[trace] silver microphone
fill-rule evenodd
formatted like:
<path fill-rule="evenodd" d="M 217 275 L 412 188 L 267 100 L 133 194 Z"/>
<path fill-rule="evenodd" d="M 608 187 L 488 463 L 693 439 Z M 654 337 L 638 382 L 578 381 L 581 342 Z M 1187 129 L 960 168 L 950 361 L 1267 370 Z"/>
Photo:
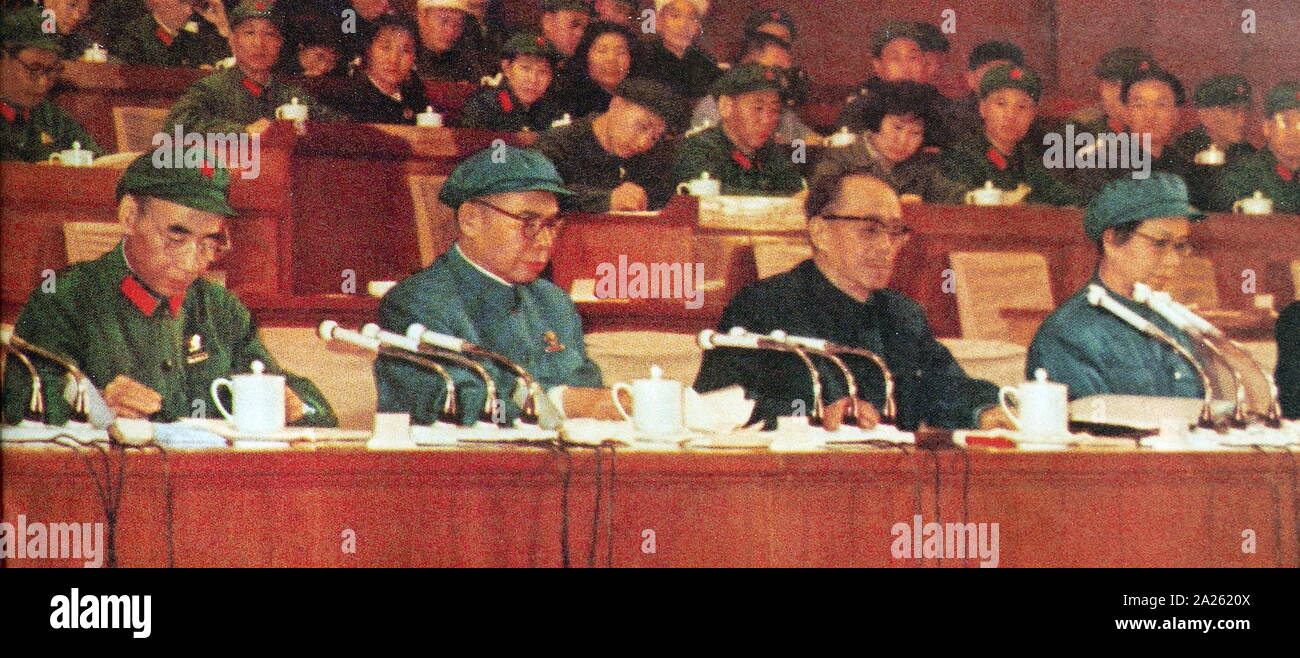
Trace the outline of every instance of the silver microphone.
<path fill-rule="evenodd" d="M 861 348 L 842 345 L 827 340 L 800 336 L 790 336 L 780 331 L 785 341 L 800 345 L 806 349 L 812 349 L 826 354 L 828 359 L 842 354 L 856 356 L 870 360 L 882 373 L 885 392 L 885 406 L 881 411 L 883 424 L 894 424 L 897 419 L 897 408 L 895 396 L 895 382 L 891 371 L 882 357 L 872 351 Z M 848 370 L 837 357 L 833 359 L 848 376 Z M 774 331 L 771 335 L 776 338 L 779 331 Z"/>
<path fill-rule="evenodd" d="M 1203 405 L 1197 425 L 1203 428 L 1218 429 L 1215 423 L 1211 407 L 1213 396 L 1212 385 L 1206 372 L 1197 359 L 1180 343 L 1175 340 L 1158 327 L 1117 302 L 1098 284 L 1090 284 L 1087 294 L 1087 299 L 1090 304 L 1103 308 L 1132 326 L 1142 333 L 1163 342 L 1190 363 L 1200 378 L 1204 391 Z"/>
<path fill-rule="evenodd" d="M 809 418 L 809 424 L 813 426 L 823 426 L 825 416 L 822 398 L 822 384 L 819 372 L 808 356 L 807 350 L 797 345 L 788 344 L 767 336 L 749 333 L 742 327 L 734 327 L 726 334 L 721 334 L 713 330 L 703 330 L 697 337 L 698 343 L 702 349 L 706 350 L 718 347 L 728 347 L 746 349 L 779 351 L 795 354 L 804 364 L 809 372 L 812 384 L 813 408 Z"/>
<path fill-rule="evenodd" d="M 539 408 L 546 404 L 545 395 L 540 385 L 528 371 L 508 358 L 460 338 L 427 330 L 422 324 L 414 323 L 407 328 L 406 337 L 411 339 L 440 349 L 429 353 L 444 353 L 448 351 L 471 357 L 490 360 L 502 366 L 516 375 L 527 394 L 525 401 L 520 410 L 520 420 L 525 423 L 539 424 Z"/>
<path fill-rule="evenodd" d="M 319 327 L 318 334 L 325 341 L 335 340 L 353 345 L 375 353 L 393 357 L 433 370 L 443 378 L 445 387 L 445 399 L 436 421 L 452 424 L 460 424 L 456 398 L 456 386 L 450 374 L 439 364 L 431 360 L 402 349 L 386 345 L 377 338 L 365 335 L 361 333 L 341 328 L 336 321 L 326 320 Z"/>
<path fill-rule="evenodd" d="M 71 408 L 71 421 L 87 422 L 100 429 L 106 429 L 116 421 L 116 415 L 104 400 L 90 380 L 72 359 L 24 340 L 7 328 L 0 328 L 0 344 L 13 351 L 37 356 L 56 363 L 68 373 L 69 381 L 63 393 Z"/>
<path fill-rule="evenodd" d="M 492 423 L 497 414 L 494 414 L 498 393 L 496 384 L 490 373 L 479 364 L 466 356 L 442 349 L 432 348 L 413 338 L 382 330 L 377 324 L 369 323 L 362 328 L 363 335 L 377 337 L 383 344 L 423 356 L 425 358 L 437 359 L 458 365 L 471 371 L 484 382 L 486 396 L 479 420 L 483 422 Z"/>

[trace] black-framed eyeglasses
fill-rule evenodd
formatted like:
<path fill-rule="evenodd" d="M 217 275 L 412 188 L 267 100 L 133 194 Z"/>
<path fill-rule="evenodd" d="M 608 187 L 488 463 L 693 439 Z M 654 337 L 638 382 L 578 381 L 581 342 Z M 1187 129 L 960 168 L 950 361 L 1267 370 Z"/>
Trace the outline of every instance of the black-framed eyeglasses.
<path fill-rule="evenodd" d="M 39 63 L 30 63 L 24 60 L 20 57 L 15 56 L 15 58 L 26 71 L 27 75 L 35 82 L 44 76 L 58 79 L 64 70 L 64 66 L 62 62 L 58 62 L 48 67 L 44 66 Z"/>
<path fill-rule="evenodd" d="M 1194 248 L 1188 241 L 1177 241 L 1157 238 L 1136 230 L 1134 234 L 1140 236 L 1149 240 L 1154 248 L 1162 254 L 1171 249 L 1176 252 L 1182 257 L 1186 257 L 1191 256 L 1194 252 Z"/>
<path fill-rule="evenodd" d="M 565 225 L 564 220 L 553 217 L 526 217 L 510 212 L 481 199 L 472 199 L 471 202 L 487 207 L 522 224 L 522 232 L 524 237 L 529 240 L 534 240 L 547 230 L 552 230 L 554 235 L 558 235 Z"/>
<path fill-rule="evenodd" d="M 867 227 L 864 232 L 869 239 L 878 240 L 885 238 L 895 241 L 899 241 L 913 234 L 913 229 L 907 226 L 891 225 L 881 217 L 875 216 L 820 215 L 824 220 L 853 221 L 865 223 Z"/>

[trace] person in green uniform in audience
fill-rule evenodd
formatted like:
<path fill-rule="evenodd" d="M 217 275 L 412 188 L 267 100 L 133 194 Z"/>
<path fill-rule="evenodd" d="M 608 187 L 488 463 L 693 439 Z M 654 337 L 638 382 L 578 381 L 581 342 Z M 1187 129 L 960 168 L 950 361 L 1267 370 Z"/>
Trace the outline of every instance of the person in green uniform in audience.
<path fill-rule="evenodd" d="M 1279 391 L 1279 397 L 1284 417 L 1300 420 L 1300 302 L 1292 302 L 1281 314 L 1276 323 L 1275 329 L 1278 355 L 1275 378 Z"/>
<path fill-rule="evenodd" d="M 1099 285 L 1119 304 L 1154 324 L 1191 352 L 1191 338 L 1153 310 L 1132 300 L 1134 285 L 1140 282 L 1162 291 L 1176 274 L 1183 258 L 1192 252 L 1188 241 L 1192 224 L 1206 217 L 1189 204 L 1186 185 L 1177 175 L 1154 171 L 1148 179 L 1119 178 L 1107 184 L 1088 206 L 1083 219 L 1084 234 L 1098 246 L 1099 258 L 1090 285 Z M 1070 399 L 1106 394 L 1202 398 L 1202 383 L 1192 365 L 1166 344 L 1148 336 L 1109 311 L 1088 302 L 1088 285 L 1062 303 L 1042 324 L 1030 345 L 1025 374 L 1030 380 L 1038 368 L 1045 368 L 1051 381 L 1067 384 Z"/>
<path fill-rule="evenodd" d="M 501 63 L 502 79 L 500 86 L 485 86 L 467 99 L 463 107 L 460 121 L 461 127 L 508 132 L 523 131 L 544 132 L 564 115 L 558 104 L 548 95 L 554 76 L 554 65 L 562 58 L 548 39 L 532 33 L 520 33 L 510 38 L 504 46 Z"/>
<path fill-rule="evenodd" d="M 743 32 L 746 40 L 758 34 L 766 34 L 776 37 L 789 46 L 793 46 L 798 33 L 797 24 L 789 13 L 780 9 L 768 9 L 760 8 L 750 12 L 745 21 Z"/>
<path fill-rule="evenodd" d="M 1261 126 L 1266 139 L 1266 146 L 1256 153 L 1248 156 L 1227 167 L 1216 193 L 1214 207 L 1221 210 L 1229 210 L 1235 201 L 1253 196 L 1256 190 L 1272 200 L 1274 213 L 1300 214 L 1300 81 L 1283 81 L 1270 90 L 1264 104 L 1265 116 Z"/>
<path fill-rule="evenodd" d="M 814 180 L 805 205 L 813 256 L 790 271 L 747 285 L 730 300 L 716 328 L 722 334 L 737 326 L 762 335 L 780 329 L 791 335 L 824 339 L 847 346 L 867 349 L 881 356 L 893 374 L 898 415 L 897 427 L 914 431 L 922 424 L 944 428 L 1005 427 L 1009 421 L 997 406 L 997 385 L 967 376 L 947 348 L 934 338 L 922 308 L 912 299 L 888 287 L 898 256 L 912 232 L 903 220 L 901 206 L 893 190 L 882 181 L 863 172 L 839 172 Z M 779 417 L 810 415 L 814 408 L 808 369 L 794 354 L 726 348 L 706 350 L 693 388 L 703 393 L 739 384 L 756 403 L 750 420 L 772 430 Z M 872 362 L 854 356 L 844 359 L 856 379 L 858 400 L 850 399 L 842 373 L 831 363 L 813 356 L 823 384 L 824 427 L 836 430 L 852 404 L 858 423 L 867 428 L 879 422 L 885 399 L 884 377 Z"/>
<path fill-rule="evenodd" d="M 109 48 L 114 57 L 130 65 L 172 67 L 208 68 L 231 55 L 228 45 L 229 26 L 222 0 L 145 0 L 150 12 L 131 20 Z M 269 3 L 259 0 L 263 6 L 270 7 Z"/>
<path fill-rule="evenodd" d="M 267 372 L 286 375 L 285 419 L 294 425 L 333 426 L 338 423 L 328 402 L 309 380 L 282 372 L 261 342 L 249 312 L 229 290 L 200 276 L 230 247 L 229 218 L 236 214 L 227 201 L 230 172 L 213 165 L 215 159 L 208 154 L 200 167 L 157 167 L 151 154 L 145 154 L 128 165 L 117 185 L 118 217 L 125 232 L 122 242 L 98 259 L 73 265 L 55 274 L 53 287 L 33 290 L 15 325 L 15 334 L 31 343 L 71 359 L 87 375 L 117 416 L 167 422 L 199 414 L 217 414 L 210 390 L 213 380 L 251 371 L 255 360 L 263 363 Z M 42 384 L 47 423 L 59 425 L 70 419 L 72 410 L 63 396 L 65 372 L 53 363 L 33 357 Z M 33 386 L 27 370 L 12 359 L 7 365 L 4 386 L 4 417 L 10 424 L 22 420 Z M 228 396 L 221 402 L 230 409 Z"/>
<path fill-rule="evenodd" d="M 785 104 L 780 121 L 774 134 L 774 140 L 783 144 L 789 144 L 796 139 L 803 140 L 805 144 L 820 145 L 823 141 L 821 135 L 805 124 L 791 105 L 790 94 L 795 93 L 795 86 L 799 80 L 800 70 L 794 66 L 790 46 L 779 38 L 765 32 L 760 32 L 746 38 L 741 48 L 741 55 L 737 65 L 753 63 L 777 69 L 784 78 L 782 88 Z M 705 128 L 718 125 L 720 121 L 716 100 L 713 96 L 707 96 L 696 102 L 691 119 L 691 128 Z"/>
<path fill-rule="evenodd" d="M 632 76 L 659 80 L 690 102 L 708 94 L 713 83 L 722 73 L 715 58 L 695 44 L 702 31 L 704 20 L 710 8 L 711 0 L 654 0 L 656 15 L 653 35 L 643 42 L 640 51 L 634 54 Z"/>
<path fill-rule="evenodd" d="M 616 87 L 608 110 L 600 114 L 580 119 L 570 125 L 554 128 L 541 136 L 534 146 L 553 162 L 571 193 L 569 208 L 584 212 L 605 212 L 611 210 L 643 211 L 662 208 L 674 193 L 675 183 L 667 173 L 673 165 L 674 144 L 663 136 L 679 133 L 684 122 L 685 102 L 666 86 L 658 81 L 632 78 L 624 80 Z"/>
<path fill-rule="evenodd" d="M 1066 123 L 1074 124 L 1076 132 L 1088 132 L 1093 134 L 1122 132 L 1127 128 L 1126 107 L 1121 95 L 1124 80 L 1142 67 L 1153 68 L 1158 65 L 1155 59 L 1148 51 L 1135 47 L 1120 47 L 1108 51 L 1100 58 L 1094 69 L 1097 85 L 1099 101 L 1074 112 L 1066 119 Z"/>
<path fill-rule="evenodd" d="M 58 56 L 62 45 L 57 39 L 41 30 L 42 16 L 37 8 L 4 11 L 3 20 L 3 59 L 0 63 L 0 160 L 16 160 L 30 162 L 45 162 L 52 153 L 73 148 L 75 144 L 100 156 L 102 150 L 76 119 L 50 99 L 49 94 L 64 67 Z"/>
<path fill-rule="evenodd" d="M 674 180 L 679 183 L 696 179 L 706 172 L 721 182 L 722 194 L 749 196 L 785 196 L 797 194 L 805 187 L 789 146 L 775 143 L 773 136 L 783 112 L 782 79 L 779 70 L 755 64 L 744 64 L 728 71 L 715 84 L 713 91 L 722 123 L 685 138 L 679 148 L 673 171 Z"/>
<path fill-rule="evenodd" d="M 274 118 L 276 108 L 298 98 L 298 103 L 309 105 L 309 120 L 323 122 L 343 120 L 344 116 L 319 102 L 299 86 L 281 80 L 272 73 L 283 42 L 278 15 L 273 13 L 259 0 L 246 0 L 232 12 L 230 45 L 236 61 L 232 68 L 203 78 L 193 83 L 173 106 L 164 121 L 164 132 L 170 132 L 178 125 L 186 132 L 205 133 L 264 132 Z"/>
<path fill-rule="evenodd" d="M 1082 198 L 1076 191 L 1053 176 L 1043 163 L 1039 146 L 1028 142 L 1026 138 L 1034 122 L 1041 94 L 1039 77 L 1028 68 L 1005 63 L 990 69 L 980 82 L 980 114 L 985 122 L 982 134 L 967 137 L 944 149 L 940 155 L 940 166 L 944 176 L 967 189 L 981 188 L 988 180 L 1004 192 L 1004 202 L 1024 202 L 1063 206 L 1082 205 Z"/>
<path fill-rule="evenodd" d="M 398 283 L 380 302 L 379 323 L 385 330 L 403 334 L 416 322 L 433 331 L 459 337 L 511 359 L 533 375 L 562 416 L 619 419 L 608 389 L 603 388 L 599 367 L 587 355 L 580 318 L 567 293 L 539 276 L 547 265 L 562 225 L 557 198 L 570 194 L 552 164 L 538 151 L 508 147 L 486 149 L 467 158 L 452 172 L 439 193 L 440 201 L 455 210 L 460 237 L 454 245 L 425 269 Z M 374 362 L 379 412 L 408 413 L 413 424 L 430 425 L 436 420 L 445 398 L 444 382 L 437 374 L 404 361 L 382 356 Z M 449 366 L 455 380 L 462 423 L 472 425 L 485 405 L 485 386 L 467 370 Z M 520 415 L 515 375 L 485 362 L 499 392 L 504 419 L 513 420 Z"/>
<path fill-rule="evenodd" d="M 1014 44 L 1006 41 L 988 41 L 976 45 L 968 55 L 967 68 L 963 78 L 970 93 L 950 102 L 948 108 L 948 125 L 955 139 L 962 139 L 982 133 L 984 128 L 983 119 L 979 111 L 980 101 L 979 86 L 985 73 L 997 66 L 1003 65 L 1026 66 L 1022 50 Z"/>
<path fill-rule="evenodd" d="M 1243 75 L 1223 74 L 1209 77 L 1199 84 L 1193 94 L 1193 103 L 1196 109 L 1200 125 L 1178 137 L 1168 148 L 1171 158 L 1184 164 L 1183 176 L 1187 182 L 1192 203 L 1199 208 L 1209 208 L 1214 204 L 1212 200 L 1226 167 L 1255 152 L 1256 148 L 1247 141 L 1245 132 L 1251 113 L 1252 90 L 1249 82 Z M 1216 157 L 1223 159 L 1216 163 L 1198 162 L 1198 154 L 1201 158 Z M 1200 154 L 1208 151 L 1212 145 L 1221 155 Z"/>

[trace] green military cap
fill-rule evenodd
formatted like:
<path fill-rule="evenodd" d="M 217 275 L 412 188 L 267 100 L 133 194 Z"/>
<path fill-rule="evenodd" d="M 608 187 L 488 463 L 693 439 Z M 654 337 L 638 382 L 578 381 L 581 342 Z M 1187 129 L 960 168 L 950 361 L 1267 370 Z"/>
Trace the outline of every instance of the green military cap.
<path fill-rule="evenodd" d="M 778 69 L 753 63 L 736 66 L 724 72 L 714 83 L 711 90 L 712 94 L 715 98 L 723 96 L 736 96 L 746 93 L 765 90 L 774 90 L 783 94 L 785 90 L 785 80 Z"/>
<path fill-rule="evenodd" d="M 797 35 L 797 27 L 792 17 L 785 10 L 775 9 L 759 9 L 751 12 L 744 23 L 744 34 L 750 35 L 758 32 L 762 26 L 771 23 L 781 24 L 789 30 L 792 41 Z"/>
<path fill-rule="evenodd" d="M 148 152 L 135 159 L 125 170 L 118 182 L 116 192 L 118 202 L 126 195 L 155 197 L 201 211 L 230 216 L 237 214 L 227 200 L 230 181 L 229 170 L 217 165 L 217 159 L 210 153 L 205 154 L 202 166 L 196 168 L 181 166 L 160 166 L 154 162 L 153 152 Z"/>
<path fill-rule="evenodd" d="M 1037 75 L 1031 70 L 1025 67 L 1012 64 L 1002 64 L 989 69 L 981 79 L 979 86 L 979 98 L 984 98 L 996 90 L 1005 88 L 1020 89 L 1031 96 L 1036 103 L 1041 97 L 1041 83 Z"/>
<path fill-rule="evenodd" d="M 1271 89 L 1265 101 L 1265 116 L 1270 117 L 1277 113 L 1293 109 L 1300 109 L 1300 81 L 1284 81 L 1279 83 Z"/>
<path fill-rule="evenodd" d="M 923 40 L 918 43 L 923 51 L 928 52 L 947 53 L 950 49 L 950 43 L 946 36 L 939 27 L 931 23 L 918 20 L 915 24 L 919 34 Z"/>
<path fill-rule="evenodd" d="M 1207 108 L 1251 103 L 1252 90 L 1249 81 L 1243 76 L 1235 74 L 1222 74 L 1209 77 L 1201 82 L 1196 88 L 1193 95 L 1193 103 L 1198 107 Z"/>
<path fill-rule="evenodd" d="M 54 33 L 47 33 L 42 29 L 43 19 L 40 8 L 30 7 L 25 9 L 5 10 L 2 24 L 3 34 L 2 40 L 5 48 L 37 48 L 60 53 L 62 49 L 61 44 Z"/>
<path fill-rule="evenodd" d="M 550 40 L 538 34 L 527 32 L 522 32 L 514 35 L 506 42 L 502 49 L 504 59 L 512 59 L 521 55 L 526 55 L 540 57 L 552 62 L 559 62 L 563 57 Z"/>
<path fill-rule="evenodd" d="M 1095 76 L 1104 80 L 1117 81 L 1121 80 L 1135 70 L 1155 67 L 1156 63 L 1154 58 L 1150 53 L 1143 49 L 1135 47 L 1120 47 L 1108 51 L 1101 57 L 1094 70 Z"/>
<path fill-rule="evenodd" d="M 231 29 L 233 29 L 243 22 L 252 19 L 264 19 L 270 21 L 282 33 L 285 27 L 280 16 L 272 11 L 272 4 L 264 0 L 243 0 L 230 14 L 228 22 Z"/>
<path fill-rule="evenodd" d="M 627 100 L 652 112 L 665 122 L 669 134 L 676 134 L 683 130 L 687 115 L 686 102 L 681 96 L 659 81 L 643 78 L 627 78 L 618 84 L 615 89 L 614 96 Z"/>
<path fill-rule="evenodd" d="M 439 201 L 456 210 L 469 200 L 485 195 L 521 191 L 547 191 L 560 195 L 570 195 L 553 163 L 539 151 L 506 146 L 486 148 L 474 154 L 462 162 L 445 181 L 439 194 Z"/>
<path fill-rule="evenodd" d="M 1156 171 L 1145 179 L 1133 179 L 1128 175 L 1107 183 L 1088 205 L 1083 220 L 1084 231 L 1087 237 L 1095 242 L 1100 238 L 1104 229 L 1146 219 L 1169 217 L 1185 217 L 1192 221 L 1201 221 L 1206 215 L 1190 205 L 1186 183 L 1178 175 Z"/>
<path fill-rule="evenodd" d="M 541 5 L 542 12 L 549 13 L 563 11 L 567 10 L 585 13 L 589 15 L 593 13 L 592 3 L 588 0 L 542 0 Z"/>
<path fill-rule="evenodd" d="M 968 71 L 974 71 L 988 63 L 1001 60 L 1005 60 L 1023 67 L 1024 63 L 1023 51 L 1013 43 L 1002 41 L 988 41 L 976 45 L 971 51 L 968 57 Z"/>
<path fill-rule="evenodd" d="M 876 28 L 873 32 L 871 38 L 871 49 L 873 57 L 879 58 L 885 46 L 890 42 L 896 39 L 903 38 L 911 40 L 924 49 L 929 40 L 919 27 L 916 22 L 891 19 Z"/>

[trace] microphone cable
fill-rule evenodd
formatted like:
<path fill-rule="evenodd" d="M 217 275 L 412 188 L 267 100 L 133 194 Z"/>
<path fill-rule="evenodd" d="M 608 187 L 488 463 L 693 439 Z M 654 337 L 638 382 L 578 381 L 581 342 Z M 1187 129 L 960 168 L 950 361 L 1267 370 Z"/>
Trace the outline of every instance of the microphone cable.
<path fill-rule="evenodd" d="M 971 487 L 971 480 L 972 460 L 971 453 L 967 448 L 957 447 L 963 458 L 962 487 L 962 519 L 963 529 L 969 526 L 969 507 Z M 970 568 L 968 555 L 963 558 L 963 568 Z"/>
<path fill-rule="evenodd" d="M 606 518 L 607 522 L 606 535 L 607 539 L 606 568 L 612 568 L 613 562 L 615 531 L 615 523 L 617 474 L 616 451 L 615 442 L 607 439 L 603 444 L 608 450 L 610 464 L 609 469 L 609 487 L 608 491 L 609 507 Z M 1293 479 L 1295 473 L 1293 463 Z"/>
<path fill-rule="evenodd" d="M 160 444 L 154 441 L 151 445 L 157 449 L 161 457 L 164 481 L 164 508 L 165 536 L 167 552 L 167 568 L 175 568 L 174 533 L 174 493 L 170 467 L 169 452 Z"/>
<path fill-rule="evenodd" d="M 1281 567 L 1282 562 L 1281 551 L 1282 543 L 1281 496 L 1277 484 L 1270 482 L 1269 486 L 1274 510 L 1273 521 L 1274 551 L 1275 556 L 1274 560 L 1276 567 Z M 1261 454 L 1267 463 L 1269 453 L 1264 447 L 1258 444 L 1250 444 L 1251 452 Z"/>
<path fill-rule="evenodd" d="M 113 477 L 111 454 L 116 446 L 110 443 L 108 449 L 96 442 L 83 443 L 69 434 L 60 434 L 49 440 L 59 445 L 70 448 L 81 459 L 87 470 L 98 495 L 105 518 L 106 532 L 106 567 L 113 568 L 117 566 L 116 545 L 117 518 L 124 486 L 125 466 L 126 461 L 124 451 L 118 448 L 118 469 L 116 481 Z M 103 476 L 95 467 L 91 458 L 83 448 L 92 447 L 99 451 L 103 465 Z"/>
<path fill-rule="evenodd" d="M 605 451 L 608 451 L 609 468 L 608 505 L 604 516 L 606 543 L 606 568 L 611 568 L 613 556 L 616 472 L 616 450 L 614 441 L 606 440 L 594 447 L 595 463 L 595 490 L 587 562 L 588 568 L 595 568 L 598 550 L 600 529 L 602 518 L 602 503 L 606 496 L 604 483 L 603 464 Z"/>
<path fill-rule="evenodd" d="M 940 507 L 942 482 L 940 461 L 937 450 L 933 448 L 924 448 L 923 450 L 927 455 L 933 466 L 933 501 L 932 505 L 935 522 L 942 533 L 943 527 Z M 948 548 L 944 545 L 944 549 L 939 551 L 936 557 L 938 564 L 941 567 L 943 563 L 943 552 Z"/>

